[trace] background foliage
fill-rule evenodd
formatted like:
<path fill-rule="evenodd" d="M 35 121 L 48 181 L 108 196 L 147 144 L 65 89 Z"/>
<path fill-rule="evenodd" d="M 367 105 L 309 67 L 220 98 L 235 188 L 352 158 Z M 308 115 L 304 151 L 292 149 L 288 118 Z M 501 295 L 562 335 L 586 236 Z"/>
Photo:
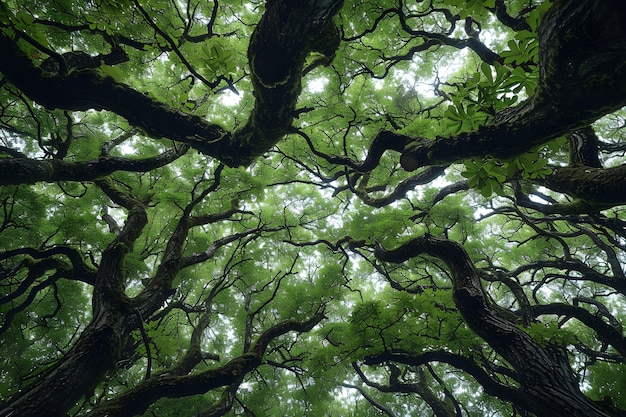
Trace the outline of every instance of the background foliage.
<path fill-rule="evenodd" d="M 540 81 L 538 26 L 550 6 L 550 1 L 444 0 L 423 2 L 347 0 L 331 11 L 342 42 L 336 47 L 318 44 L 303 58 L 301 87 L 293 119 L 281 140 L 246 167 L 204 154 L 194 142 L 182 143 L 102 107 L 87 105 L 83 110 L 48 105 L 5 77 L 0 82 L 0 159 L 6 162 L 0 175 L 0 403 L 7 407 L 74 353 L 78 343 L 101 314 L 99 291 L 115 279 L 103 272 L 108 250 L 124 251 L 116 262 L 124 297 L 139 303 L 158 293 L 150 307 L 130 309 L 125 320 L 134 323 L 112 356 L 116 360 L 69 409 L 69 415 L 213 416 L 218 415 L 402 416 L 407 415 L 468 416 L 533 415 L 517 402 L 493 392 L 465 364 L 475 364 L 494 382 L 517 389 L 524 384 L 517 368 L 467 323 L 453 295 L 454 275 L 444 258 L 428 252 L 401 262 L 381 261 L 376 248 L 396 248 L 419 236 L 434 236 L 461 244 L 481 280 L 489 305 L 538 344 L 564 355 L 584 395 L 608 413 L 626 409 L 624 366 L 624 201 L 598 201 L 564 188 L 555 175 L 562 167 L 611 172 L 624 164 L 624 111 L 616 110 L 595 121 L 585 137 L 594 143 L 598 167 L 575 157 L 576 128 L 506 158 L 480 151 L 452 156 L 454 163 L 435 161 L 409 173 L 396 152 L 385 152 L 370 169 L 358 165 L 372 154 L 372 139 L 387 131 L 426 141 L 458 139 L 496 123 L 505 112 L 535 95 Z M 182 118 L 193 116 L 231 132 L 244 132 L 262 97 L 260 75 L 253 72 L 250 38 L 271 1 L 170 1 L 107 0 L 5 1 L 0 2 L 0 29 L 48 80 L 94 73 L 103 80 L 125 85 Z M 229 365 L 237 378 L 178 395 L 159 393 L 138 411 L 114 411 L 118 400 L 160 378 L 205 375 Z M 421 360 L 420 364 L 367 360 L 387 352 L 399 352 Z M 129 234 L 137 206 L 145 209 L 146 223 L 129 242 L 121 239 Z M 249 369 L 235 362 L 259 350 L 259 363 Z M 622 187 L 623 175 L 606 180 Z"/>

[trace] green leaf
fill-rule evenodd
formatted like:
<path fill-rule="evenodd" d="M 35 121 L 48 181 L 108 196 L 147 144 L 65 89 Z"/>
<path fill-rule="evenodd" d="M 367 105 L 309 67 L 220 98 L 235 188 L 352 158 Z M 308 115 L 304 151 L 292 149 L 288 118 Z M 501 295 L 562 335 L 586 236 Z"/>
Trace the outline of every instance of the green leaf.
<path fill-rule="evenodd" d="M 494 81 L 491 66 L 488 64 L 484 62 L 482 62 L 481 65 L 481 71 L 485 76 L 490 83 L 493 83 Z"/>
<path fill-rule="evenodd" d="M 107 77 L 109 77 L 115 80 L 116 81 L 121 82 L 124 78 L 124 74 L 119 68 L 112 66 L 107 65 L 103 63 L 103 64 L 100 65 L 99 69 L 100 73 Z"/>
<path fill-rule="evenodd" d="M 16 18 L 21 24 L 25 26 L 29 26 L 33 24 L 35 20 L 35 17 L 25 10 L 22 9 L 17 13 Z"/>

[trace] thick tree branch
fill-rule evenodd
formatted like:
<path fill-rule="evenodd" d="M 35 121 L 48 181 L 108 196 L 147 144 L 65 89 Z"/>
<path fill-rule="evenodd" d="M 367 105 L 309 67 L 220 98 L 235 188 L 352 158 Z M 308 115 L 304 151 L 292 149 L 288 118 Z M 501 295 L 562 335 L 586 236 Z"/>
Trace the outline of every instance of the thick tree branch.
<path fill-rule="evenodd" d="M 591 313 L 584 308 L 561 303 L 553 303 L 549 304 L 532 306 L 530 310 L 535 317 L 551 314 L 575 318 L 596 332 L 598 339 L 611 345 L 626 359 L 626 340 L 622 335 L 621 330 L 614 327 L 607 323 L 599 317 Z"/>
<path fill-rule="evenodd" d="M 393 150 L 398 152 L 402 152 L 411 139 L 402 135 L 386 130 L 380 131 L 376 137 L 371 142 L 366 158 L 362 161 L 356 161 L 346 156 L 327 155 L 317 150 L 314 146 L 312 139 L 304 132 L 298 130 L 293 132 L 304 138 L 312 152 L 317 156 L 323 158 L 328 162 L 335 165 L 345 166 L 357 172 L 368 172 L 377 167 L 385 151 L 389 150 Z"/>
<path fill-rule="evenodd" d="M 36 259 L 42 259 L 51 257 L 57 255 L 61 255 L 67 257 L 71 263 L 75 279 L 93 285 L 95 281 L 95 277 L 96 271 L 94 267 L 89 265 L 84 261 L 83 257 L 76 249 L 65 246 L 55 246 L 51 248 L 42 250 L 28 247 L 20 248 L 3 252 L 0 252 L 0 261 L 21 255 L 26 255 Z"/>
<path fill-rule="evenodd" d="M 595 211 L 626 203 L 626 187 L 623 186 L 626 181 L 626 165 L 623 165 L 611 168 L 596 168 L 588 166 L 578 165 L 573 166 L 560 167 L 553 170 L 551 174 L 541 181 L 544 185 L 558 192 L 562 192 L 582 200 L 590 206 L 598 207 Z"/>
<path fill-rule="evenodd" d="M 413 366 L 419 366 L 434 362 L 446 363 L 466 372 L 474 378 L 483 388 L 487 394 L 495 396 L 499 398 L 514 402 L 525 395 L 517 389 L 502 384 L 494 379 L 481 367 L 472 360 L 459 355 L 443 351 L 436 351 L 417 355 L 411 355 L 407 353 L 395 352 L 385 352 L 378 355 L 366 356 L 363 362 L 367 365 L 381 364 L 385 362 L 393 362 Z"/>
<path fill-rule="evenodd" d="M 181 261 L 181 268 L 183 268 L 203 262 L 213 257 L 218 249 L 228 244 L 244 237 L 249 236 L 262 231 L 262 229 L 257 228 L 253 228 L 217 239 L 204 251 L 200 253 L 195 253 L 184 257 Z"/>
<path fill-rule="evenodd" d="M 478 55 L 481 60 L 491 65 L 497 62 L 502 63 L 502 59 L 499 55 L 488 48 L 485 44 L 478 40 L 478 34 L 465 39 L 459 39 L 450 37 L 445 34 L 428 32 L 424 30 L 418 30 L 411 28 L 407 22 L 407 16 L 403 12 L 398 14 L 401 28 L 411 35 L 418 38 L 422 39 L 423 43 L 413 48 L 405 57 L 411 57 L 414 53 L 422 50 L 426 50 L 434 46 L 443 45 L 451 46 L 458 49 L 468 48 Z M 453 20 L 450 16 L 450 20 L 452 24 L 448 34 L 454 29 L 458 16 L 455 16 Z M 396 59 L 399 57 L 392 57 L 391 59 Z M 400 4 L 402 9 L 402 0 Z"/>
<path fill-rule="evenodd" d="M 529 196 L 523 193 L 520 187 L 516 186 L 515 198 L 518 205 L 536 210 L 545 214 L 593 214 L 620 205 L 626 204 L 626 190 L 623 184 L 626 179 L 626 165 L 609 168 L 596 168 L 578 164 L 569 166 L 553 168 L 552 173 L 542 179 L 534 181 L 558 193 L 563 193 L 575 198 L 575 201 L 565 202 L 551 201 L 547 204 L 531 200 Z"/>
<path fill-rule="evenodd" d="M 96 180 L 96 183 L 111 200 L 128 210 L 128 216 L 122 229 L 109 246 L 104 250 L 96 278 L 93 296 L 93 303 L 94 317 L 101 313 L 108 314 L 107 309 L 114 311 L 120 309 L 122 304 L 128 301 L 125 291 L 125 275 L 123 271 L 123 258 L 132 251 L 135 242 L 139 237 L 148 221 L 144 203 L 137 200 L 129 194 L 122 192 L 115 187 L 110 179 Z"/>
<path fill-rule="evenodd" d="M 126 85 L 101 76 L 96 70 L 85 69 L 63 74 L 45 74 L 33 65 L 30 60 L 6 34 L 0 33 L 0 72 L 27 96 L 45 107 L 72 110 L 109 110 L 123 117 L 150 136 L 157 138 L 166 138 L 188 144 L 198 151 L 216 158 L 230 166 L 248 165 L 276 144 L 290 129 L 301 88 L 302 71 L 307 55 L 314 50 L 332 58 L 339 44 L 339 33 L 332 19 L 342 5 L 342 0 L 300 2 L 296 5 L 286 0 L 267 1 L 265 12 L 252 35 L 248 53 L 254 89 L 255 105 L 246 124 L 233 135 L 218 125 L 211 124 L 196 116 L 185 115 L 156 101 Z"/>
<path fill-rule="evenodd" d="M 25 391 L 17 394 L 7 406 L 0 409 L 0 416 L 5 417 L 18 415 L 26 417 L 37 417 L 41 416 L 62 417 L 83 396 L 90 397 L 97 384 L 101 381 L 107 371 L 113 369 L 120 355 L 121 347 L 125 345 L 130 333 L 137 325 L 137 317 L 124 291 L 124 281 L 123 260 L 130 251 L 147 223 L 147 218 L 144 204 L 116 189 L 109 180 L 98 180 L 97 184 L 111 200 L 129 210 L 128 216 L 121 232 L 104 251 L 96 276 L 92 301 L 93 319 L 86 327 L 77 341 L 58 363 Z M 65 395 L 54 395 L 60 389 Z"/>
<path fill-rule="evenodd" d="M 581 165 L 596 168 L 603 168 L 598 155 L 599 149 L 599 140 L 592 126 L 587 126 L 573 132 L 568 135 L 568 139 L 570 144 L 570 158 L 569 165 Z"/>
<path fill-rule="evenodd" d="M 141 129 L 150 136 L 157 138 L 167 138 L 190 145 L 199 151 L 218 158 L 230 145 L 230 135 L 218 125 L 208 123 L 196 116 L 185 115 L 158 102 L 126 85 L 107 77 L 103 77 L 95 70 L 77 70 L 65 75 L 54 75 L 46 74 L 34 66 L 30 60 L 6 34 L 0 32 L 0 53 L 4 58 L 0 63 L 0 72 L 29 98 L 47 108 L 60 108 L 68 110 L 109 110 L 125 118 L 133 125 Z"/>
<path fill-rule="evenodd" d="M 350 187 L 355 194 L 367 205 L 378 208 L 386 206 L 393 202 L 405 197 L 407 193 L 412 190 L 418 185 L 423 185 L 431 182 L 442 175 L 445 171 L 446 167 L 430 167 L 400 182 L 392 192 L 382 197 L 375 198 L 370 196 L 367 191 L 359 188 Z"/>
<path fill-rule="evenodd" d="M 32 184 L 38 182 L 75 181 L 91 181 L 117 171 L 140 172 L 146 172 L 167 165 L 186 153 L 189 148 L 186 144 L 176 149 L 167 151 L 154 157 L 136 160 L 120 157 L 104 157 L 94 160 L 83 162 L 69 162 L 58 159 L 39 160 L 23 158 L 0 159 L 0 185 Z"/>
<path fill-rule="evenodd" d="M 619 22 L 626 20 L 626 6 L 620 0 L 608 0 L 600 5 L 596 0 L 560 0 L 553 3 L 538 32 L 540 77 L 538 86 L 533 96 L 518 106 L 507 109 L 497 114 L 492 123 L 475 131 L 452 137 L 439 137 L 434 140 L 417 138 L 403 152 L 403 167 L 411 171 L 426 165 L 443 165 L 467 158 L 488 155 L 506 159 L 525 152 L 536 146 L 591 123 L 600 117 L 617 110 L 626 104 L 626 30 Z"/>
<path fill-rule="evenodd" d="M 506 7 L 506 4 L 504 0 L 496 0 L 494 7 L 492 10 L 500 22 L 507 26 L 516 31 L 527 30 L 531 30 L 530 26 L 528 25 L 523 16 L 514 17 L 508 14 Z"/>
<path fill-rule="evenodd" d="M 302 88 L 301 81 L 305 60 L 310 52 L 317 51 L 331 59 L 339 45 L 339 33 L 333 21 L 333 16 L 342 6 L 344 0 L 304 1 L 295 3 L 288 0 L 271 0 L 266 3 L 266 10 L 252 35 L 248 51 L 248 58 L 252 72 L 252 82 L 254 87 L 255 105 L 246 124 L 235 133 L 241 148 L 235 152 L 240 152 L 245 149 L 246 155 L 242 165 L 246 165 L 267 151 L 291 130 L 291 123 L 296 113 L 296 103 Z"/>
<path fill-rule="evenodd" d="M 393 250 L 387 250 L 378 244 L 375 254 L 378 259 L 388 262 L 399 263 L 420 255 L 428 255 L 436 257 L 444 261 L 450 270 L 453 287 L 455 304 L 468 326 L 491 346 L 494 350 L 508 361 L 517 373 L 521 391 L 525 394 L 516 398 L 514 402 L 520 406 L 540 416 L 563 415 L 581 413 L 589 416 L 608 417 L 605 413 L 597 408 L 581 393 L 576 377 L 570 367 L 568 360 L 557 347 L 543 347 L 517 326 L 500 315 L 497 309 L 491 306 L 481 285 L 478 273 L 470 258 L 461 245 L 448 240 L 427 235 L 414 239 Z"/>
<path fill-rule="evenodd" d="M 166 374 L 160 374 L 142 382 L 136 387 L 125 392 L 89 413 L 88 417 L 129 417 L 143 413 L 154 402 L 162 397 L 173 398 L 185 397 L 204 393 L 216 388 L 230 385 L 258 367 L 262 363 L 262 359 L 269 344 L 273 340 L 289 332 L 294 331 L 299 333 L 308 332 L 324 318 L 324 312 L 321 310 L 310 319 L 302 322 L 290 320 L 278 324 L 268 329 L 261 334 L 249 351 L 235 358 L 218 368 L 191 375 L 177 376 Z"/>

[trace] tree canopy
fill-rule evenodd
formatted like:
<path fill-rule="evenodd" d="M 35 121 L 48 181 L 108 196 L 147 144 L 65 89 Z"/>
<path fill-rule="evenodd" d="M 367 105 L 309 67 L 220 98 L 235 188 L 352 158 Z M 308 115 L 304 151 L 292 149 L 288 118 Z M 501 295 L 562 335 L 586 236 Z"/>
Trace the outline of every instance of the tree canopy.
<path fill-rule="evenodd" d="M 1 0 L 0 13 L 0 417 L 223 416 L 626 416 L 626 275 L 626 6 L 622 0 L 218 0 L 54 0 Z"/>

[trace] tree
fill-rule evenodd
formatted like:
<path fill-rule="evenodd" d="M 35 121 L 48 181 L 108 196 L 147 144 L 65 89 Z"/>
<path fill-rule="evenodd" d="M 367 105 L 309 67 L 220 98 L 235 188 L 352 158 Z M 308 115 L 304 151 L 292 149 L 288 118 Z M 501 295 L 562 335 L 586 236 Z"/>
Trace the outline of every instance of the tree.
<path fill-rule="evenodd" d="M 618 0 L 481 0 L 393 1 L 295 0 L 187 2 L 123 0 L 5 1 L 0 4 L 0 132 L 0 286 L 1 335 L 0 416 L 184 416 L 259 415 L 626 416 L 624 310 L 626 246 L 624 138 L 626 91 L 626 4 Z"/>

